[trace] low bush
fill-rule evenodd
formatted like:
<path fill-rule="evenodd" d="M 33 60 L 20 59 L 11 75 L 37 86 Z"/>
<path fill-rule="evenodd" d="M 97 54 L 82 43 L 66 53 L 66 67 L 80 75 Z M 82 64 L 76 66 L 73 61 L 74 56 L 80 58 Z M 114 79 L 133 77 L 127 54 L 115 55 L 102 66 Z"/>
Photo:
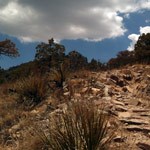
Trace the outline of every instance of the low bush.
<path fill-rule="evenodd" d="M 54 82 L 55 82 L 56 86 L 57 87 L 62 88 L 63 86 L 63 84 L 67 77 L 68 73 L 68 72 L 64 66 L 62 64 L 59 68 L 59 69 L 54 68 L 52 69 L 51 70 L 49 75 L 49 79 Z"/>
<path fill-rule="evenodd" d="M 15 88 L 18 96 L 17 100 L 18 98 L 18 103 L 24 104 L 22 105 L 26 108 L 31 108 L 38 104 L 39 103 L 43 100 L 46 99 L 46 98 L 48 95 L 47 80 L 41 77 L 37 76 L 31 76 L 27 78 L 21 80 L 16 83 Z"/>

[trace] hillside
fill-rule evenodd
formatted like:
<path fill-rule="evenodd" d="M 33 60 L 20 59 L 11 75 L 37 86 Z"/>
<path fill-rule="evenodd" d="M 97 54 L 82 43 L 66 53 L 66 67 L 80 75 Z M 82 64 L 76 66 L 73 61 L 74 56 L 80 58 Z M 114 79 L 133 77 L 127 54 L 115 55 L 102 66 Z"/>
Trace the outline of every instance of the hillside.
<path fill-rule="evenodd" d="M 150 65 L 133 65 L 131 66 L 126 66 L 119 69 L 115 69 L 107 71 L 96 72 L 86 71 L 82 71 L 71 74 L 65 81 L 62 88 L 56 88 L 47 98 L 31 109 L 26 110 L 16 104 L 16 96 L 17 94 L 13 91 L 11 91 L 11 85 L 6 85 L 8 84 L 1 85 L 1 92 L 0 109 L 1 113 L 0 124 L 0 128 L 1 136 L 0 141 L 1 145 L 1 149 L 26 150 L 38 149 L 42 149 L 43 143 L 38 139 L 42 139 L 46 135 L 48 135 L 48 126 L 52 125 L 50 118 L 54 119 L 61 115 L 64 110 L 67 110 L 68 103 L 80 101 L 88 102 L 89 101 L 94 103 L 95 109 L 101 110 L 102 106 L 104 112 L 109 118 L 107 125 L 108 131 L 108 135 L 114 133 L 111 139 L 110 148 L 112 150 L 124 150 L 128 149 L 135 150 L 150 150 Z M 45 133 L 43 136 L 43 132 Z"/>

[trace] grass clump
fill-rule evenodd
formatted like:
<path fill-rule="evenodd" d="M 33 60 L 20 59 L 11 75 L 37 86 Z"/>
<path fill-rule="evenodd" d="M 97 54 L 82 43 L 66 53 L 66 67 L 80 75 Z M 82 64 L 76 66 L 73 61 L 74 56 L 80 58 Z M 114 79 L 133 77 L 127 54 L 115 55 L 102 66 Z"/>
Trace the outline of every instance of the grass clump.
<path fill-rule="evenodd" d="M 38 104 L 42 101 L 48 96 L 48 92 L 47 83 L 46 79 L 43 78 L 38 76 L 30 76 L 30 77 L 20 80 L 17 84 L 16 82 L 15 88 L 17 92 L 18 97 L 17 100 L 18 98 L 18 103 L 24 104 L 22 105 L 26 108 L 31 108 Z"/>
<path fill-rule="evenodd" d="M 112 136 L 108 136 L 108 129 L 107 125 L 108 121 L 108 117 L 104 114 L 103 110 L 99 111 L 95 106 L 93 103 L 81 102 L 73 102 L 75 103 L 68 104 L 68 108 L 60 115 L 51 122 L 51 126 L 49 128 L 49 133 L 42 133 L 38 132 L 38 134 L 43 142 L 47 147 L 47 149 L 64 150 L 108 150 L 109 145 L 112 138 Z"/>

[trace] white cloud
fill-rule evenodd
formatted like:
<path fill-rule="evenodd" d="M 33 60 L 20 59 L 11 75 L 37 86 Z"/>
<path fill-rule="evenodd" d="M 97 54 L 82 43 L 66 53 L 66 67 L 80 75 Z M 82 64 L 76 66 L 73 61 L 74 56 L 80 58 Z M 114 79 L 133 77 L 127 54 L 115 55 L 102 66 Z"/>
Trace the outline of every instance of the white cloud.
<path fill-rule="evenodd" d="M 130 51 L 134 50 L 134 46 L 136 43 L 138 39 L 141 34 L 146 33 L 144 34 L 150 33 L 150 26 L 146 26 L 144 27 L 140 27 L 139 32 L 141 33 L 139 34 L 131 34 L 127 37 L 131 40 L 131 42 L 127 49 Z"/>
<path fill-rule="evenodd" d="M 76 1 L 70 0 L 43 0 L 45 1 L 39 0 L 0 0 L 0 28 L 3 33 L 18 37 L 22 40 L 28 42 L 33 40 L 37 41 L 42 40 L 46 40 L 51 37 L 53 37 L 58 40 L 65 39 L 76 39 L 80 38 L 93 41 L 93 40 L 97 41 L 106 38 L 112 38 L 123 35 L 126 31 L 123 24 L 123 18 L 118 15 L 118 12 L 127 14 L 126 15 L 127 18 L 131 12 L 138 11 L 142 9 L 150 9 L 150 1 L 144 0 L 141 3 L 141 0 L 128 0 L 124 1 L 116 0 L 111 1 L 109 0 L 74 0 Z"/>
<path fill-rule="evenodd" d="M 150 26 L 146 26 L 144 27 L 140 27 L 140 34 L 145 33 L 145 34 L 150 33 Z"/>
<path fill-rule="evenodd" d="M 136 34 L 131 34 L 127 37 L 133 42 L 131 42 L 129 47 L 127 49 L 130 51 L 134 50 L 134 46 L 136 43 L 140 35 Z"/>

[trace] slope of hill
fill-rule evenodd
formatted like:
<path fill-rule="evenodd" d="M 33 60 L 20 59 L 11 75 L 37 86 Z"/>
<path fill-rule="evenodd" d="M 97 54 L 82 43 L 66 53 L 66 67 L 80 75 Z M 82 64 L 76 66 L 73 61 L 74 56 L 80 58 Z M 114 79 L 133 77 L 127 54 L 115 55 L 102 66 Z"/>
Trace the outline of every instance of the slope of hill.
<path fill-rule="evenodd" d="M 110 149 L 115 150 L 124 150 L 128 149 L 135 150 L 150 150 L 150 65 L 133 65 L 131 66 L 127 66 L 120 69 L 115 69 L 108 71 L 99 72 L 95 72 L 85 71 L 76 73 L 66 80 L 63 85 L 63 89 L 57 89 L 44 101 L 43 101 L 31 110 L 26 111 L 16 105 L 15 100 L 15 94 L 12 94 L 6 90 L 10 85 L 1 86 L 1 95 L 0 107 L 2 115 L 0 119 L 0 128 L 1 136 L 0 141 L 1 145 L 1 149 L 30 149 L 28 150 L 37 149 L 42 149 L 36 135 L 39 133 L 41 138 L 44 136 L 40 133 L 35 131 L 44 131 L 48 134 L 47 128 L 51 123 L 49 119 L 51 116 L 56 117 L 62 114 L 63 110 L 66 110 L 68 106 L 66 103 L 73 101 L 90 101 L 94 102 L 95 109 L 100 109 L 102 105 L 104 107 L 104 111 L 110 118 L 107 125 L 109 131 L 113 131 L 113 137 L 110 145 Z"/>

